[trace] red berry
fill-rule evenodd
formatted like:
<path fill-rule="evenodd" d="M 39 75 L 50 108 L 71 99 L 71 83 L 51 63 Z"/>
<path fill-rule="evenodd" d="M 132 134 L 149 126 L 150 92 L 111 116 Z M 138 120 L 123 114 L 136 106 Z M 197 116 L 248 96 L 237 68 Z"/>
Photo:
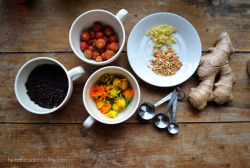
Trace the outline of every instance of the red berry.
<path fill-rule="evenodd" d="M 105 41 L 107 45 L 109 41 L 109 38 L 105 36 L 103 38 Z"/>
<path fill-rule="evenodd" d="M 102 59 L 105 60 L 106 60 L 104 51 L 101 55 Z"/>
<path fill-rule="evenodd" d="M 85 57 L 89 59 L 92 58 L 92 50 L 88 49 L 87 48 L 84 52 Z"/>
<path fill-rule="evenodd" d="M 102 62 L 103 60 L 101 56 L 97 56 L 95 60 L 97 61 L 95 62 Z"/>
<path fill-rule="evenodd" d="M 110 27 L 106 27 L 104 31 L 104 34 L 108 37 L 111 35 L 113 35 L 113 29 Z"/>
<path fill-rule="evenodd" d="M 114 42 L 118 42 L 118 40 L 117 36 L 112 35 L 109 37 L 110 43 Z"/>
<path fill-rule="evenodd" d="M 89 31 L 90 37 L 92 39 L 96 38 L 95 37 L 95 32 L 92 30 Z"/>
<path fill-rule="evenodd" d="M 114 51 L 115 52 L 117 52 L 119 49 L 119 44 L 116 42 L 112 42 L 110 45 L 110 49 Z"/>
<path fill-rule="evenodd" d="M 94 31 L 96 32 L 101 31 L 102 27 L 102 24 L 99 22 L 95 22 L 93 26 Z"/>
<path fill-rule="evenodd" d="M 86 41 L 87 42 L 90 38 L 90 36 L 88 32 L 83 32 L 81 35 L 81 40 Z"/>
<path fill-rule="evenodd" d="M 106 50 L 110 50 L 110 44 L 108 44 L 107 43 Z"/>
<path fill-rule="evenodd" d="M 106 43 L 104 39 L 101 38 L 97 40 L 96 43 L 95 43 L 97 48 L 101 49 L 105 47 L 106 45 Z"/>
<path fill-rule="evenodd" d="M 93 40 L 89 40 L 88 43 L 88 45 L 93 45 Z"/>
<path fill-rule="evenodd" d="M 89 49 L 93 51 L 94 51 L 94 46 L 90 45 L 89 44 L 88 49 Z"/>
<path fill-rule="evenodd" d="M 96 32 L 96 38 L 98 39 L 103 38 L 103 33 L 101 32 Z"/>
<path fill-rule="evenodd" d="M 92 54 L 92 59 L 96 60 L 96 57 L 101 55 L 100 54 L 100 53 L 96 51 L 95 50 Z"/>
<path fill-rule="evenodd" d="M 81 42 L 80 44 L 80 48 L 83 52 L 84 51 L 87 49 L 87 42 Z"/>
<path fill-rule="evenodd" d="M 108 50 L 104 52 L 105 57 L 107 60 L 111 58 L 115 55 L 114 51 L 110 50 Z"/>

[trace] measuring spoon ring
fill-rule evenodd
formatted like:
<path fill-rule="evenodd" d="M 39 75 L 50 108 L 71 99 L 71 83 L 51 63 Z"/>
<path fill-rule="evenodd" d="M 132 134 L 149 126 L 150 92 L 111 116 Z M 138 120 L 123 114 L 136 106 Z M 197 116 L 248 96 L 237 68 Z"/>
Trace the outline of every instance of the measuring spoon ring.
<path fill-rule="evenodd" d="M 165 128 L 169 125 L 170 121 L 170 120 L 167 114 L 168 111 L 172 105 L 175 99 L 178 95 L 178 93 L 180 89 L 178 88 L 176 88 L 172 93 L 171 99 L 170 100 L 164 112 L 163 113 L 159 113 L 154 117 L 154 121 L 155 125 L 159 128 Z"/>

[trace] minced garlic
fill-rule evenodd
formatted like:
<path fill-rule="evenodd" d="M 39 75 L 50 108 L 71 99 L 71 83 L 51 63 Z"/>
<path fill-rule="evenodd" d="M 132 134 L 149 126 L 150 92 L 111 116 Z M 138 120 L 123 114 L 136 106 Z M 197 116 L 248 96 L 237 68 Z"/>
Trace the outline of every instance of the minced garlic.
<path fill-rule="evenodd" d="M 146 34 L 147 36 L 151 35 L 151 37 L 150 37 L 154 43 L 154 48 L 161 48 L 163 44 L 164 45 L 170 46 L 173 44 L 171 43 L 176 43 L 177 39 L 176 41 L 175 37 L 171 34 L 177 32 L 177 29 L 172 27 L 173 26 L 169 26 L 166 24 L 162 25 L 160 25 L 147 31 Z"/>

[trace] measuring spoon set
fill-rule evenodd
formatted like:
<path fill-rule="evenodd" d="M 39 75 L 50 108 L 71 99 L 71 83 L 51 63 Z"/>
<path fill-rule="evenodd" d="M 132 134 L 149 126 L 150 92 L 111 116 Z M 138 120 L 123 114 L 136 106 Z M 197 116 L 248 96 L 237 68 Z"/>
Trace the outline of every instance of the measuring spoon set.
<path fill-rule="evenodd" d="M 153 104 L 149 102 L 145 102 L 141 104 L 138 110 L 138 112 L 141 118 L 145 120 L 149 120 L 153 118 L 154 118 L 154 122 L 157 127 L 163 129 L 163 128 L 167 128 L 170 134 L 177 134 L 179 130 L 179 125 L 176 121 L 176 117 L 177 101 L 179 100 L 183 100 L 185 97 L 185 92 L 181 91 L 179 87 L 176 88 L 176 89 L 158 102 L 154 104 Z M 164 112 L 163 112 L 156 114 L 156 107 L 164 103 L 169 100 L 169 102 Z M 172 105 L 172 120 L 171 123 L 168 115 L 168 111 L 171 107 Z M 180 92 L 184 94 L 183 95 L 180 99 L 178 96 L 178 95 Z"/>

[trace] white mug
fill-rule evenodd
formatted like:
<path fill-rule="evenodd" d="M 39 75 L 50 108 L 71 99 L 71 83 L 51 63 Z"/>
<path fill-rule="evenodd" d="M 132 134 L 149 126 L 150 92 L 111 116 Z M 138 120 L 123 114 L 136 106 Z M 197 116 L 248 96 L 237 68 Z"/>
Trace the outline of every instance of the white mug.
<path fill-rule="evenodd" d="M 69 71 L 64 67 L 61 63 L 54 59 L 46 57 L 39 57 L 31 60 L 25 63 L 20 69 L 16 76 L 15 83 L 15 92 L 17 99 L 22 106 L 27 110 L 33 113 L 38 114 L 47 114 L 55 111 L 59 109 L 65 105 L 67 103 L 71 96 L 73 89 L 73 82 L 85 73 L 84 69 L 80 66 L 74 68 Z M 50 64 L 57 65 L 62 68 L 65 72 L 67 76 L 68 82 L 68 90 L 66 96 L 63 101 L 60 105 L 52 109 L 44 108 L 36 104 L 32 101 L 30 99 L 27 93 L 27 88 L 26 90 L 25 84 L 29 76 L 33 69 L 40 65 L 44 65 L 42 64 Z"/>
<path fill-rule="evenodd" d="M 128 14 L 128 12 L 124 9 L 122 9 L 115 15 L 107 11 L 99 9 L 95 9 L 97 10 L 91 10 L 84 13 L 77 17 L 71 26 L 69 33 L 69 39 L 70 45 L 73 51 L 79 58 L 87 63 L 94 65 L 98 65 L 99 66 L 108 64 L 114 61 L 121 53 L 124 47 L 125 43 L 125 30 L 123 24 L 125 21 Z M 96 60 L 86 58 L 80 48 L 80 42 L 81 44 L 80 36 L 82 32 L 86 31 L 93 26 L 94 22 L 95 22 L 98 21 L 105 25 L 110 26 L 112 27 L 115 33 L 118 37 L 118 42 L 120 47 L 116 54 L 110 59 L 105 61 L 99 62 L 94 61 Z"/>
<path fill-rule="evenodd" d="M 105 124 L 117 124 L 123 122 L 128 119 L 134 114 L 138 107 L 140 100 L 140 89 L 136 79 L 135 78 L 131 73 L 124 69 L 120 67 L 114 66 L 108 66 L 98 70 L 95 72 L 90 76 L 85 84 L 83 91 L 83 102 L 86 109 L 90 116 L 84 121 L 83 126 L 88 129 L 96 122 L 94 121 L 98 121 Z M 129 82 L 131 88 L 134 92 L 134 95 L 129 105 L 120 112 L 118 114 L 116 118 L 108 118 L 98 110 L 96 105 L 93 99 L 89 97 L 89 93 L 91 89 L 100 79 L 103 74 L 112 74 L 121 76 L 127 79 Z"/>

